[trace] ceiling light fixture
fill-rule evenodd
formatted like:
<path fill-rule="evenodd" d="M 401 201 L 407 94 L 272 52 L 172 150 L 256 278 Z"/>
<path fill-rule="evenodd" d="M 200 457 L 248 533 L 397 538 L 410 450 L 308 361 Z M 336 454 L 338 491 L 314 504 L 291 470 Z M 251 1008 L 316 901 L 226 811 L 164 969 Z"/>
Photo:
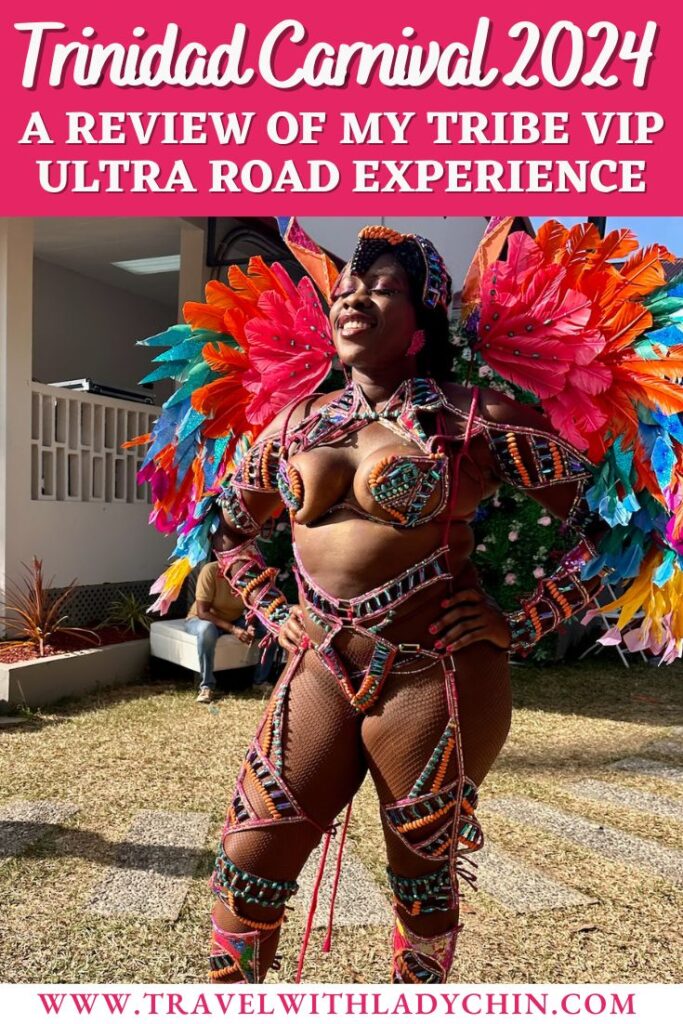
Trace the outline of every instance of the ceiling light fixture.
<path fill-rule="evenodd" d="M 179 271 L 180 267 L 180 254 L 171 255 L 114 262 L 112 265 L 133 274 L 144 275 L 166 273 Z"/>

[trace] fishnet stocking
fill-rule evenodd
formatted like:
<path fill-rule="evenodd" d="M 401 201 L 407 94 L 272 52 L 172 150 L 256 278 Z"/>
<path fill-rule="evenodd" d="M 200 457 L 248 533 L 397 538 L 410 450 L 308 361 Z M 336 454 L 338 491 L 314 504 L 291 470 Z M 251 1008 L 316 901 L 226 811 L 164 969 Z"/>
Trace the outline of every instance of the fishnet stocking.
<path fill-rule="evenodd" d="M 387 679 L 381 698 L 365 717 L 356 714 L 314 652 L 306 652 L 292 680 L 284 720 L 284 778 L 302 808 L 322 827 L 328 827 L 358 790 L 369 766 L 381 803 L 390 803 L 407 796 L 440 738 L 450 717 L 442 664 L 431 662 L 412 675 L 396 671 Z M 511 704 L 506 654 L 483 642 L 459 654 L 456 661 L 458 697 L 465 773 L 478 785 L 483 780 L 503 744 L 509 728 Z M 275 880 L 294 880 L 321 837 L 321 831 L 309 822 L 296 822 L 229 834 L 224 842 L 226 853 L 241 869 Z M 384 828 L 389 864 L 396 873 L 416 878 L 434 870 L 434 863 L 418 856 Z M 454 925 L 455 911 L 411 917 L 409 926 L 416 934 L 435 935 Z M 263 934 L 260 956 L 261 976 L 265 975 L 276 954 L 279 930 Z M 220 902 L 213 910 L 221 929 L 243 933 L 248 927 Z M 372 648 L 371 641 L 358 637 L 344 647 L 351 666 L 362 664 Z M 282 911 L 250 905 L 243 908 L 237 904 L 237 913 L 255 921 L 276 921 Z M 256 791 L 247 784 L 247 795 L 260 815 L 268 813 Z M 443 784 L 455 779 L 457 758 L 451 758 Z"/>
<path fill-rule="evenodd" d="M 381 803 L 390 804 L 407 796 L 438 742 L 449 719 L 449 712 L 443 667 L 433 664 L 415 675 L 393 675 L 377 704 L 362 724 L 362 734 L 368 763 Z M 457 654 L 455 664 L 464 772 L 477 786 L 481 784 L 503 745 L 509 729 L 511 713 L 511 699 L 507 655 L 488 643 L 479 643 Z M 387 826 L 383 825 L 389 865 L 399 875 L 416 878 L 434 871 L 436 865 L 408 848 Z M 412 932 L 427 936 L 440 934 L 457 923 L 457 910 L 407 917 Z M 442 781 L 445 786 L 457 777 L 457 758 L 452 757 Z M 412 837 L 420 839 L 420 829 Z"/>

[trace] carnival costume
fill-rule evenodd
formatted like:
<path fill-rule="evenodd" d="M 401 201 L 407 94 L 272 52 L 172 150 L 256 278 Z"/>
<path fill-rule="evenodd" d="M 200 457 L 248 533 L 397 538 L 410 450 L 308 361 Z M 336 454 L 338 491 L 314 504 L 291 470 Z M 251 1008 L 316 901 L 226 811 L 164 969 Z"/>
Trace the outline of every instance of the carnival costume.
<path fill-rule="evenodd" d="M 296 877 L 310 851 L 324 838 L 315 898 L 335 820 L 352 798 L 369 766 L 378 790 L 396 915 L 391 979 L 397 983 L 440 983 L 448 977 L 458 933 L 459 881 L 475 882 L 470 857 L 484 842 L 476 813 L 478 787 L 507 735 L 507 652 L 490 644 L 477 644 L 476 660 L 426 643 L 414 611 L 478 583 L 466 550 L 455 567 L 449 540 L 456 525 L 467 526 L 488 490 L 480 469 L 481 452 L 489 453 L 495 477 L 531 494 L 563 520 L 576 545 L 509 620 L 512 651 L 523 653 L 566 619 L 589 607 L 604 581 L 627 582 L 618 631 L 642 608 L 640 625 L 624 635 L 630 648 L 653 648 L 668 662 L 683 647 L 683 610 L 680 606 L 683 500 L 683 345 L 683 285 L 665 280 L 666 249 L 654 246 L 616 265 L 638 247 L 629 231 L 612 232 L 604 241 L 590 225 L 568 231 L 552 221 L 535 238 L 509 233 L 510 220 L 493 220 L 473 262 L 462 295 L 461 332 L 497 373 L 539 399 L 547 418 L 491 415 L 490 397 L 472 388 L 466 407 L 429 374 L 404 381 L 378 411 L 354 380 L 330 399 L 313 393 L 329 372 L 333 352 L 327 319 L 308 277 L 295 286 L 281 267 L 252 259 L 247 275 L 231 267 L 227 284 L 207 285 L 207 305 L 186 304 L 187 324 L 148 341 L 165 349 L 148 381 L 171 375 L 180 382 L 150 437 L 142 478 L 153 483 L 156 525 L 178 531 L 177 560 L 155 585 L 161 611 L 175 598 L 187 573 L 207 556 L 220 516 L 233 542 L 216 553 L 222 571 L 251 613 L 276 637 L 291 611 L 255 541 L 265 519 L 286 507 L 292 524 L 299 598 L 305 617 L 305 638 L 280 679 L 236 782 L 211 882 L 231 925 L 214 918 L 211 976 L 216 981 L 258 982 L 272 963 L 287 902 L 297 891 Z M 306 569 L 295 533 L 342 511 L 402 534 L 429 527 L 435 542 L 425 557 L 365 593 L 344 597 L 330 593 Z M 450 282 L 441 259 L 427 239 L 365 228 L 348 269 L 361 278 L 375 259 L 388 251 L 406 268 L 424 324 L 450 307 Z M 396 446 L 339 491 L 330 482 L 327 504 L 307 492 L 302 459 L 321 448 L 334 452 L 371 426 L 383 428 Z M 282 234 L 329 302 L 337 269 L 295 222 L 285 222 Z M 493 723 L 484 742 L 466 726 L 462 703 L 474 671 Z"/>

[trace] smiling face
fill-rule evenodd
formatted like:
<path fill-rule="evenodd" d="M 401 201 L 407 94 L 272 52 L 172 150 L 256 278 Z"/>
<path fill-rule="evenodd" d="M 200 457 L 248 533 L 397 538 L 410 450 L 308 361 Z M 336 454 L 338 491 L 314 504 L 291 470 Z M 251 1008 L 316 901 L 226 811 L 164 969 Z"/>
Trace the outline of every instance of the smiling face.
<path fill-rule="evenodd" d="M 403 360 L 417 326 L 417 317 L 410 293 L 410 285 L 407 273 L 396 259 L 386 253 L 375 260 L 364 275 L 352 275 L 347 268 L 342 273 L 334 289 L 330 318 L 334 343 L 341 361 L 348 366 L 369 370 L 395 365 L 398 360 Z"/>

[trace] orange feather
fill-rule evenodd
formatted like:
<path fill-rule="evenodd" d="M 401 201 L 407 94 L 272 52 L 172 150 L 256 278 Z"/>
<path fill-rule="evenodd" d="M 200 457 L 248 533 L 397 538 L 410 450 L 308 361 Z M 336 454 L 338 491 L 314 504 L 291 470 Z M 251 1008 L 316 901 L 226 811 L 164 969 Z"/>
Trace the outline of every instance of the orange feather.
<path fill-rule="evenodd" d="M 586 260 L 592 261 L 597 258 L 596 253 L 601 244 L 600 234 L 594 224 L 586 222 L 575 226 L 570 229 L 566 242 L 565 249 L 566 254 L 562 262 L 567 268 L 585 264 Z"/>
<path fill-rule="evenodd" d="M 231 289 L 239 293 L 243 293 L 243 297 L 255 302 L 257 301 L 260 294 L 260 290 L 252 280 L 238 266 L 232 265 L 228 270 L 228 283 Z"/>
<path fill-rule="evenodd" d="M 224 333 L 224 329 L 223 311 L 214 305 L 195 302 L 186 302 L 183 307 L 183 316 L 186 322 L 191 326 L 193 330 L 205 329 L 220 333 Z"/>
<path fill-rule="evenodd" d="M 624 259 L 628 254 L 637 250 L 639 245 L 635 235 L 630 228 L 621 228 L 608 233 L 599 246 L 595 264 L 596 268 L 609 260 Z"/>
<path fill-rule="evenodd" d="M 669 262 L 676 259 L 664 246 L 655 243 L 643 249 L 630 258 L 620 270 L 625 283 L 621 296 L 636 295 L 645 295 L 666 282 L 666 276 L 662 264 L 662 260 Z"/>
<path fill-rule="evenodd" d="M 221 342 L 209 342 L 202 350 L 202 355 L 206 363 L 216 372 L 231 374 L 236 371 L 245 371 L 248 367 L 249 363 L 247 355 L 241 351 Z"/>
<path fill-rule="evenodd" d="M 616 311 L 607 319 L 602 319 L 599 324 L 599 328 L 607 340 L 606 352 L 614 352 L 623 350 L 633 344 L 637 338 L 652 326 L 652 317 L 649 311 L 641 304 L 637 302 L 622 302 L 616 307 Z"/>
<path fill-rule="evenodd" d="M 271 269 L 260 256 L 255 256 L 250 258 L 248 267 L 248 271 L 250 278 L 254 283 L 260 293 L 271 290 L 275 290 L 284 297 L 286 297 L 286 290 L 278 277 L 273 273 Z"/>
<path fill-rule="evenodd" d="M 624 362 L 624 367 L 628 372 L 646 376 L 652 375 L 658 377 L 677 380 L 683 377 L 683 352 L 679 351 L 665 358 L 652 360 L 635 358 L 631 359 L 627 358 Z"/>
<path fill-rule="evenodd" d="M 615 368 L 615 373 L 620 379 L 620 391 L 630 392 L 636 400 L 640 401 L 647 406 L 670 415 L 674 415 L 683 411 L 683 389 L 680 385 L 661 380 L 653 375 L 640 374 L 637 378 L 629 374 L 627 364 Z"/>
<path fill-rule="evenodd" d="M 564 251 L 569 232 L 562 224 L 555 220 L 548 220 L 540 227 L 535 240 L 542 250 L 547 261 L 550 262 L 558 262 Z"/>
<path fill-rule="evenodd" d="M 145 444 L 149 444 L 151 440 L 151 433 L 137 436 L 121 444 L 121 448 L 126 449 L 131 448 Z"/>

